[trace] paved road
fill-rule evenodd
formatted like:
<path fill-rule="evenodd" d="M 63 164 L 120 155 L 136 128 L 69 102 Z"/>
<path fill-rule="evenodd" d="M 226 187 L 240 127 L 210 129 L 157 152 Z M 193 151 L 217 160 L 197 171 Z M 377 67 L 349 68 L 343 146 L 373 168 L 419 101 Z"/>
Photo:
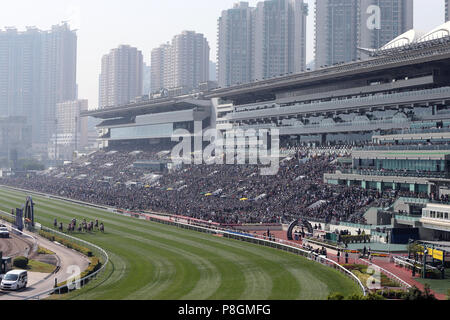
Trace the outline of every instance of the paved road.
<path fill-rule="evenodd" d="M 77 275 L 85 270 L 89 266 L 89 262 L 88 258 L 77 252 L 38 236 L 31 234 L 38 240 L 38 245 L 55 252 L 59 260 L 60 268 L 58 272 L 52 275 L 31 273 L 29 277 L 30 279 L 27 288 L 17 292 L 0 292 L 0 300 L 21 300 L 34 295 L 53 288 L 55 283 L 56 278 L 58 282 L 62 282 L 73 276 Z M 77 270 L 80 272 L 68 273 L 68 271 Z"/>

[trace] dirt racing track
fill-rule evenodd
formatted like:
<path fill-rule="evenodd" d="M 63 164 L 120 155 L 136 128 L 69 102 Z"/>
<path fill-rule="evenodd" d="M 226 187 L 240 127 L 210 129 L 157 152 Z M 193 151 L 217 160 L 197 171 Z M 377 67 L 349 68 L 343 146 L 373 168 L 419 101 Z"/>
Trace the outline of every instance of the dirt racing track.
<path fill-rule="evenodd" d="M 57 267 L 54 273 L 50 274 L 32 272 L 28 272 L 28 283 L 27 288 L 16 292 L 0 291 L 0 300 L 23 300 L 51 289 L 54 287 L 55 281 L 62 282 L 78 274 L 67 273 L 68 270 L 80 270 L 81 273 L 88 267 L 89 261 L 86 257 L 73 250 L 35 235 L 32 236 L 35 240 L 30 237 L 11 233 L 9 239 L 0 239 L 0 251 L 3 251 L 3 257 L 7 256 L 16 257 L 22 255 L 28 256 L 31 259 L 42 260 L 33 249 L 36 240 L 38 245 L 54 252 L 53 257 L 43 257 L 49 262 L 55 259 L 54 263 Z"/>
<path fill-rule="evenodd" d="M 9 238 L 0 238 L 0 252 L 2 252 L 4 257 L 9 257 L 26 256 L 29 250 L 33 247 L 34 243 L 30 238 L 26 238 L 16 235 L 11 232 Z"/>

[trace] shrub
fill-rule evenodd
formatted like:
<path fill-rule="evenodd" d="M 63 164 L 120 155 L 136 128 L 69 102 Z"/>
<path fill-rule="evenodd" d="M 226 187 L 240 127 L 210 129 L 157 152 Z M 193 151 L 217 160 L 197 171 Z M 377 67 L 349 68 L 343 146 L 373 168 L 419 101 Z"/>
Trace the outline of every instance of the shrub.
<path fill-rule="evenodd" d="M 327 300 L 344 300 L 344 296 L 340 293 L 332 293 L 334 294 L 330 294 L 327 298 Z"/>
<path fill-rule="evenodd" d="M 90 263 L 87 269 L 80 274 L 80 279 L 82 279 L 90 275 L 95 272 L 101 268 L 102 264 L 98 258 L 97 257 L 93 257 L 90 259 Z M 58 283 L 56 287 L 60 287 L 62 286 L 67 285 L 67 281 L 63 281 L 65 282 Z M 68 293 L 68 289 L 67 287 L 60 290 L 61 294 L 63 294 Z M 82 284 L 83 285 L 87 284 L 89 280 L 85 280 Z"/>
<path fill-rule="evenodd" d="M 421 300 L 437 300 L 435 296 L 431 293 L 430 288 L 428 284 L 424 284 L 424 292 L 421 291 L 421 290 L 414 286 L 409 289 L 408 292 L 405 293 L 403 297 L 404 300 L 416 300 L 414 301 Z"/>
<path fill-rule="evenodd" d="M 93 254 L 91 250 L 85 247 L 79 245 L 75 243 L 64 238 L 58 236 L 54 236 L 53 234 L 40 230 L 39 235 L 53 242 L 54 241 L 58 242 L 67 247 L 71 249 L 73 249 L 89 257 L 93 257 Z"/>
<path fill-rule="evenodd" d="M 25 257 L 22 256 L 15 258 L 13 262 L 13 265 L 18 268 L 22 269 L 26 269 L 28 265 L 29 259 Z"/>
<path fill-rule="evenodd" d="M 38 246 L 38 254 L 47 255 L 53 255 L 56 253 L 52 252 L 52 251 L 40 246 Z"/>

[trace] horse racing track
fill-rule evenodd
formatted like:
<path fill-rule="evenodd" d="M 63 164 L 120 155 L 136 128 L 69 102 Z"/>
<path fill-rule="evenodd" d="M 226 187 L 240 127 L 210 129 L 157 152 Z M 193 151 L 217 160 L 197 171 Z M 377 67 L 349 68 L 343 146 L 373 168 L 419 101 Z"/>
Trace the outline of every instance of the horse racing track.
<path fill-rule="evenodd" d="M 99 246 L 108 252 L 110 262 L 102 276 L 82 289 L 63 297 L 73 299 L 99 299 L 204 300 L 279 300 L 326 299 L 329 294 L 339 292 L 346 296 L 359 291 L 357 285 L 351 280 L 337 271 L 293 254 L 270 248 L 181 229 L 151 222 L 120 216 L 113 213 L 58 200 L 33 195 L 35 203 L 35 214 L 38 222 L 48 227 L 52 227 L 55 218 L 66 226 L 74 219 L 91 221 L 97 219 L 105 224 L 105 233 L 95 232 L 90 234 L 74 233 L 75 236 Z M 12 208 L 21 207 L 27 194 L 0 188 L 0 210 L 10 212 Z"/>

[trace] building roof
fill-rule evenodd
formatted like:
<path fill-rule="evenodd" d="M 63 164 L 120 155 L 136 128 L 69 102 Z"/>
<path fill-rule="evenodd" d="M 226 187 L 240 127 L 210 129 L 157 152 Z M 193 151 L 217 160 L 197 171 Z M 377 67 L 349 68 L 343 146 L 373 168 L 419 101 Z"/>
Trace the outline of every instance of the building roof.
<path fill-rule="evenodd" d="M 435 28 L 428 33 L 414 29 L 412 29 L 400 35 L 382 47 L 377 51 L 383 51 L 395 49 L 406 46 L 414 44 L 418 44 L 434 40 L 437 40 L 450 37 L 450 21 L 449 21 Z"/>
<path fill-rule="evenodd" d="M 420 38 L 417 42 L 419 43 L 434 40 L 443 38 L 448 37 L 450 36 L 450 21 L 448 21 L 429 32 Z"/>
<path fill-rule="evenodd" d="M 425 32 L 412 29 L 400 35 L 382 47 L 380 50 L 387 50 L 392 49 L 403 46 L 409 45 L 416 42 L 424 35 L 425 35 Z"/>
<path fill-rule="evenodd" d="M 88 117 L 88 116 L 101 119 L 112 119 L 116 118 L 137 116 L 141 115 L 152 114 L 184 110 L 199 107 L 210 107 L 211 103 L 210 100 L 195 99 L 195 98 L 187 96 L 168 98 L 149 100 L 144 102 L 134 103 L 112 108 L 108 108 L 90 111 L 85 111 L 81 113 L 81 117 Z"/>

